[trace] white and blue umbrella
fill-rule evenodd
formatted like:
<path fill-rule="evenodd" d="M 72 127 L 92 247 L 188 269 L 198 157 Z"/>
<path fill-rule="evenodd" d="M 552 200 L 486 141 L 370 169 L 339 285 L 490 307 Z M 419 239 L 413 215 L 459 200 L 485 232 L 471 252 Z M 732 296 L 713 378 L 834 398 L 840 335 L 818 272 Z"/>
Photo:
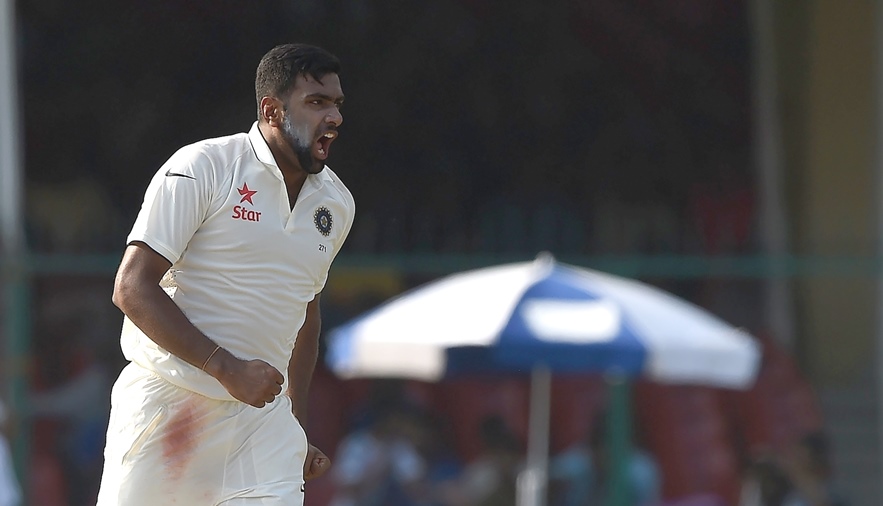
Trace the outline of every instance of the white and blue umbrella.
<path fill-rule="evenodd" d="M 327 362 L 339 377 L 404 377 L 432 381 L 460 372 L 530 370 L 539 363 L 559 372 L 611 372 L 669 383 L 692 383 L 737 388 L 746 387 L 752 382 L 758 366 L 759 349 L 753 338 L 700 308 L 650 285 L 600 272 L 556 263 L 549 257 L 540 257 L 537 261 L 507 264 L 454 274 L 404 293 L 329 333 Z"/>
<path fill-rule="evenodd" d="M 544 486 L 548 431 L 548 373 L 553 372 L 598 372 L 623 377 L 644 377 L 657 382 L 748 388 L 754 380 L 760 362 L 760 348 L 752 337 L 693 304 L 647 284 L 588 269 L 557 263 L 547 254 L 532 262 L 512 263 L 453 274 L 406 292 L 329 333 L 327 363 L 340 378 L 393 377 L 435 381 L 460 373 L 525 371 L 533 374 L 528 464 L 540 482 L 529 495 L 539 497 Z M 540 499 L 519 504 L 540 504 Z"/>

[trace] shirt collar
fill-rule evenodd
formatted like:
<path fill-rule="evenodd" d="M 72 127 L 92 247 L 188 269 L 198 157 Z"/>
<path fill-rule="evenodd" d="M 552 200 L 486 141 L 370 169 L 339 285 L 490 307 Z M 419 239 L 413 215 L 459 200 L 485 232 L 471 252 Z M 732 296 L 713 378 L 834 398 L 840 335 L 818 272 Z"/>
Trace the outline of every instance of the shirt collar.
<path fill-rule="evenodd" d="M 282 180 L 282 174 L 274 157 L 258 126 L 257 120 L 248 132 L 248 136 L 257 158 L 262 163 L 273 168 L 276 175 Z M 307 180 L 311 182 L 317 188 L 323 185 L 325 181 L 330 181 L 331 179 L 327 165 L 324 170 L 318 174 L 312 174 L 308 175 Z"/>
<path fill-rule="evenodd" d="M 278 165 L 271 151 L 258 126 L 257 120 L 252 126 L 248 133 L 248 136 L 256 156 L 258 160 L 267 165 L 270 165 L 278 170 Z"/>

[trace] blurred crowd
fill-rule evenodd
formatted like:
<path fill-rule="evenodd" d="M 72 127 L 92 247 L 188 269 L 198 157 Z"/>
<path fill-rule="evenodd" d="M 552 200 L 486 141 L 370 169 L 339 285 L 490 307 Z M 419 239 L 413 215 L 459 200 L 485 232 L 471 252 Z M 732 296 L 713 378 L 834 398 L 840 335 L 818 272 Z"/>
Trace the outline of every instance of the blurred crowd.
<path fill-rule="evenodd" d="M 814 432 L 805 435 L 781 454 L 760 454 L 750 460 L 745 471 L 745 482 L 740 506 L 765 506 L 770 505 L 793 506 L 844 506 L 848 504 L 846 499 L 833 483 L 833 472 L 829 442 L 823 433 Z"/>
<path fill-rule="evenodd" d="M 345 418 L 345 429 L 330 450 L 334 464 L 330 475 L 308 484 L 307 504 L 311 506 L 516 506 L 518 486 L 526 466 L 525 437 L 513 428 L 520 421 L 502 412 L 487 411 L 474 418 L 475 424 L 458 429 L 474 433 L 470 442 L 458 441 L 451 421 L 459 416 L 452 411 L 443 412 L 405 395 L 400 382 L 378 381 Z M 609 504 L 614 483 L 622 483 L 627 506 L 849 506 L 849 502 L 835 489 L 829 444 L 822 429 L 789 434 L 789 443 L 777 448 L 756 448 L 746 453 L 733 476 L 735 488 L 713 482 L 685 491 L 669 483 L 677 472 L 665 467 L 665 457 L 653 454 L 656 447 L 647 436 L 648 427 L 636 426 L 624 458 L 624 478 L 616 479 L 603 405 L 589 421 L 580 438 L 552 449 L 548 466 L 547 505 L 552 506 L 601 506 Z M 87 401 L 88 371 L 72 385 L 41 396 L 36 403 L 52 402 L 52 409 L 38 407 L 37 424 L 56 421 L 62 435 L 55 440 L 54 455 L 37 451 L 30 484 L 30 504 L 53 506 L 94 504 L 101 462 L 103 420 L 94 425 L 84 413 L 97 409 Z M 0 430 L 0 506 L 18 506 L 22 490 L 14 473 L 4 430 Z M 7 414 L 0 403 L 0 423 Z M 693 451 L 714 451 L 710 448 L 695 447 Z M 682 448 L 679 458 L 690 458 Z M 333 425 L 334 420 L 323 420 L 319 423 Z M 74 398 L 68 402 L 61 398 L 67 394 Z M 711 458 L 726 459 L 726 453 Z M 72 407 L 81 400 L 80 410 Z"/>
<path fill-rule="evenodd" d="M 516 485 L 525 465 L 529 398 L 527 378 L 493 377 L 470 378 L 433 384 L 387 380 L 339 380 L 320 363 L 311 388 L 309 436 L 334 462 L 330 475 L 308 485 L 308 506 L 515 506 Z M 750 391 L 738 392 L 702 387 L 678 387 L 639 382 L 631 395 L 635 413 L 625 481 L 631 506 L 845 506 L 833 486 L 835 474 L 818 400 L 790 354 L 770 340 L 764 340 L 764 362 L 755 385 Z M 35 363 L 31 400 L 31 446 L 29 483 L 23 485 L 34 503 L 46 506 L 83 505 L 93 503 L 100 474 L 110 385 L 122 362 L 117 342 L 119 316 L 90 306 L 108 281 L 95 279 L 93 287 L 79 279 L 77 292 L 59 282 L 39 285 L 41 323 L 35 329 L 41 345 L 53 353 L 42 353 Z M 604 379 L 595 375 L 553 378 L 548 498 L 550 506 L 602 506 L 610 495 L 611 471 Z M 0 482 L 4 464 L 0 439 Z"/>
<path fill-rule="evenodd" d="M 526 467 L 525 438 L 515 427 L 520 421 L 494 409 L 483 411 L 468 428 L 475 436 L 466 452 L 455 441 L 455 430 L 450 421 L 463 422 L 463 416 L 404 394 L 402 389 L 388 390 L 389 382 L 377 382 L 350 419 L 349 428 L 335 448 L 335 466 L 315 504 L 334 506 L 515 506 L 519 480 Z M 794 429 L 781 444 L 747 446 L 734 464 L 732 486 L 719 482 L 681 490 L 671 483 L 676 474 L 661 446 L 653 442 L 652 432 L 659 432 L 645 416 L 634 426 L 624 458 L 624 476 L 620 482 L 614 474 L 614 457 L 607 428 L 607 415 L 602 401 L 592 417 L 577 423 L 586 423 L 579 438 L 554 446 L 548 465 L 547 505 L 552 506 L 601 506 L 610 503 L 614 484 L 623 483 L 625 503 L 630 506 L 845 506 L 849 504 L 834 486 L 829 444 L 823 429 Z M 693 446 L 692 451 L 716 451 L 711 447 Z M 720 450 L 714 459 L 726 459 L 726 453 Z M 464 410 L 469 406 L 449 406 L 449 410 Z M 680 458 L 689 458 L 681 448 Z"/>

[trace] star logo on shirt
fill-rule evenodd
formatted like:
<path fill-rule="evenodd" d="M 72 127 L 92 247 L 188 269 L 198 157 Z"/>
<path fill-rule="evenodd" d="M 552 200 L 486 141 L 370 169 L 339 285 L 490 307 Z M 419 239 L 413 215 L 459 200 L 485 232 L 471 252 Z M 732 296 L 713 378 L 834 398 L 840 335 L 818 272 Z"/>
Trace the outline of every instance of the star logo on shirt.
<path fill-rule="evenodd" d="M 239 194 L 242 196 L 240 203 L 242 203 L 246 201 L 251 204 L 254 205 L 252 198 L 257 192 L 256 190 L 250 190 L 247 185 L 247 183 L 243 183 L 243 187 L 238 189 Z"/>

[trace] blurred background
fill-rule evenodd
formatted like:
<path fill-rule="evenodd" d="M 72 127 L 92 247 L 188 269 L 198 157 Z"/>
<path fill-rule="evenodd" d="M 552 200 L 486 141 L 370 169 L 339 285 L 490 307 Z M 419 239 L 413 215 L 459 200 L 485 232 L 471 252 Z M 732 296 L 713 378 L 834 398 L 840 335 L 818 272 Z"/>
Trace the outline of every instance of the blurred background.
<path fill-rule="evenodd" d="M 638 382 L 633 390 L 636 447 L 643 459 L 633 481 L 649 498 L 632 504 L 778 504 L 775 493 L 815 479 L 857 506 L 881 505 L 880 433 L 881 293 L 881 91 L 883 9 L 874 0 L 558 0 L 456 0 L 116 1 L 6 0 L 1 47 L 13 63 L 4 72 L 4 91 L 17 89 L 18 97 L 1 103 L 2 130 L 3 326 L 0 330 L 0 414 L 27 505 L 94 505 L 112 381 L 124 364 L 117 342 L 122 315 L 110 302 L 113 274 L 151 174 L 180 146 L 200 139 L 247 131 L 254 119 L 254 71 L 260 57 L 275 44 L 302 40 L 335 52 L 343 63 L 344 123 L 329 162 L 357 198 L 357 217 L 348 241 L 335 262 L 322 301 L 326 331 L 412 287 L 456 271 L 535 257 L 542 250 L 573 264 L 640 279 L 694 302 L 758 337 L 765 351 L 760 376 L 749 392 Z M 330 505 L 341 489 L 368 478 L 391 483 L 386 497 L 347 504 L 427 505 L 515 504 L 504 492 L 477 497 L 505 479 L 505 465 L 488 481 L 490 463 L 517 462 L 525 443 L 527 382 L 517 377 L 468 378 L 442 383 L 337 379 L 319 362 L 311 394 L 310 435 L 339 469 L 308 487 L 308 505 Z M 596 445 L 607 400 L 601 377 L 573 375 L 553 378 L 551 452 L 556 471 L 549 505 L 599 504 L 571 487 L 604 480 L 603 450 Z M 351 449 L 362 437 L 385 442 L 368 458 Z M 755 487 L 771 494 L 766 503 L 745 501 Z M 365 478 L 366 467 L 386 474 Z M 450 490 L 477 490 L 471 498 Z"/>

